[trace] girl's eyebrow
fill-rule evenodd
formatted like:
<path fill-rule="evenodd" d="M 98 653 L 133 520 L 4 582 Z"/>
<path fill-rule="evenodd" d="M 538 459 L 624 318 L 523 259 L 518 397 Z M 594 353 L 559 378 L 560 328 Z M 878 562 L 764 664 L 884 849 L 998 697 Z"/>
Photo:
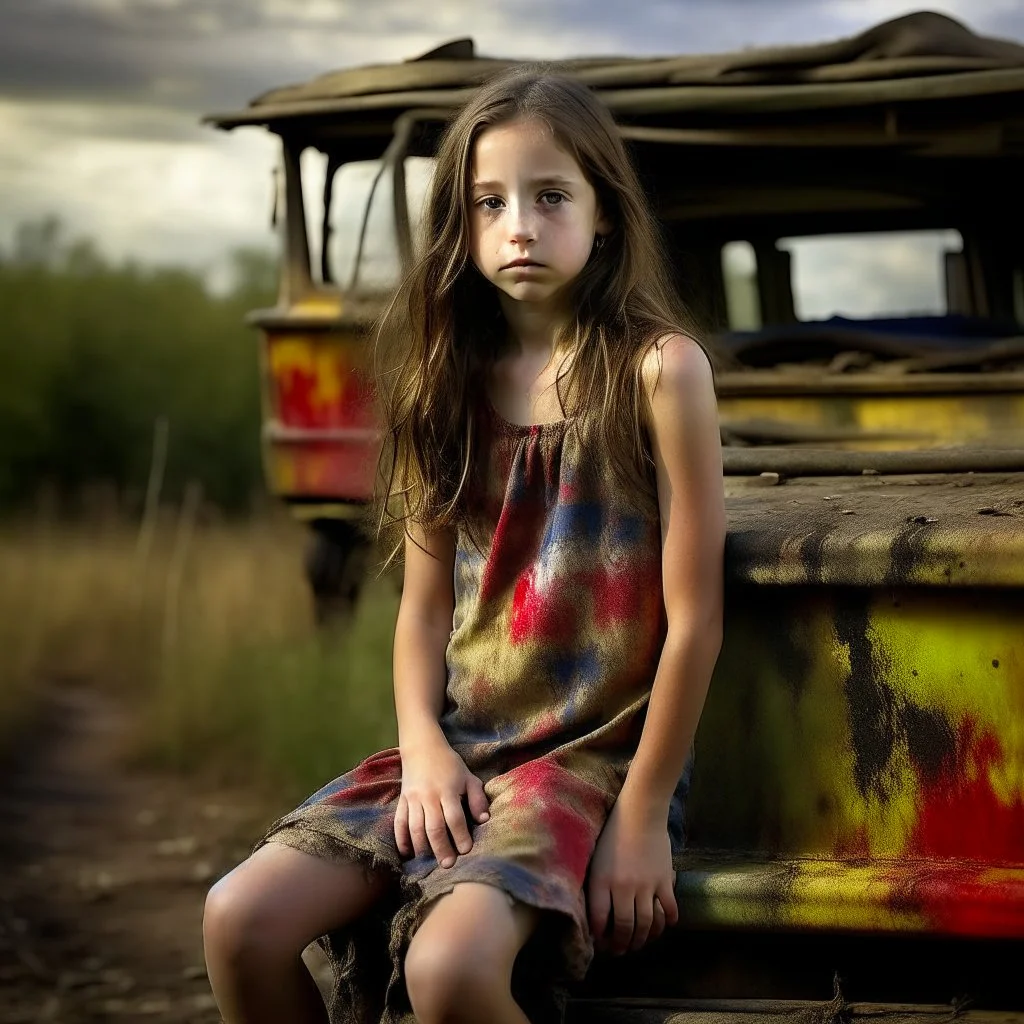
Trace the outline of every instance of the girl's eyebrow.
<path fill-rule="evenodd" d="M 568 187 L 576 184 L 575 180 L 559 175 L 549 175 L 530 180 L 528 184 L 534 188 L 557 186 L 558 187 Z M 479 181 L 473 183 L 473 191 L 500 191 L 504 183 L 497 181 Z"/>

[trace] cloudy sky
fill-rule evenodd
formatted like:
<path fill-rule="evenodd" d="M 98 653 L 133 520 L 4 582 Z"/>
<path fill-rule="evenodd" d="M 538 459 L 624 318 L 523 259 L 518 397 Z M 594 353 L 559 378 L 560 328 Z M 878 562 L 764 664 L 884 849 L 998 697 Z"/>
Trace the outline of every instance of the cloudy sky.
<path fill-rule="evenodd" d="M 653 54 L 720 51 L 784 42 L 813 42 L 852 34 L 878 21 L 924 7 L 958 17 L 980 33 L 1024 40 L 1024 0 L 935 0 L 919 4 L 890 0 L 519 0 L 513 5 L 477 0 L 105 0 L 0 0 L 0 247 L 8 245 L 16 224 L 54 212 L 73 233 L 93 236 L 108 255 L 157 262 L 186 262 L 215 272 L 233 245 L 273 245 L 268 223 L 274 146 L 259 128 L 223 133 L 199 124 L 202 113 L 236 109 L 270 87 L 305 80 L 330 68 L 408 58 L 459 35 L 473 35 L 481 53 L 517 57 L 555 57 L 602 53 Z"/>

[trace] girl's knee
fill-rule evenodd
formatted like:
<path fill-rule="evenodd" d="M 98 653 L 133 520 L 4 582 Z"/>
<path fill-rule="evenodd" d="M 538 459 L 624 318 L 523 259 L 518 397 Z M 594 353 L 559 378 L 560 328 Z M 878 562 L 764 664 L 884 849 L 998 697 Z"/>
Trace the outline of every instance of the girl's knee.
<path fill-rule="evenodd" d="M 469 890 L 442 898 L 412 938 L 405 960 L 406 988 L 418 1020 L 434 1022 L 462 1020 L 470 1009 L 473 1019 L 479 1019 L 482 1007 L 509 997 L 512 967 L 524 937 L 504 894 L 485 886 L 478 899 Z"/>
<path fill-rule="evenodd" d="M 478 1020 L 481 1009 L 495 997 L 508 992 L 511 972 L 493 957 L 480 956 L 460 943 L 434 939 L 430 943 L 413 939 L 405 959 L 405 976 L 408 995 L 417 1019 L 425 1024 L 436 1024 L 443 1021 L 457 1021 L 464 1018 L 467 1007 L 472 1008 Z"/>
<path fill-rule="evenodd" d="M 226 962 L 299 955 L 302 949 L 283 948 L 282 935 L 283 931 L 259 889 L 235 869 L 212 886 L 206 897 L 203 919 L 203 936 L 207 957 L 215 956 Z"/>

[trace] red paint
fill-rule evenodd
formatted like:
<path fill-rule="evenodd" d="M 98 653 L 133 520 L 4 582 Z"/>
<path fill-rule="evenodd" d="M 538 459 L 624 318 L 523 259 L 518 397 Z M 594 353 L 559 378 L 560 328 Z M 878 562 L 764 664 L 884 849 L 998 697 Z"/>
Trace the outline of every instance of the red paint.
<path fill-rule="evenodd" d="M 328 401 L 318 398 L 318 379 L 315 371 L 296 365 L 287 366 L 278 372 L 274 379 L 276 414 L 278 420 L 286 426 L 303 429 L 329 429 L 343 427 L 369 427 L 375 424 L 372 385 L 364 373 L 352 369 L 339 360 L 332 373 L 340 385 L 340 392 L 335 399 Z M 334 387 L 329 386 L 322 389 L 322 393 L 330 394 Z"/>
<path fill-rule="evenodd" d="M 587 585 L 591 592 L 594 605 L 595 625 L 599 628 L 606 628 L 626 620 L 633 620 L 642 613 L 643 606 L 651 603 L 651 597 L 661 598 L 658 579 L 652 574 L 648 580 L 641 577 L 642 567 L 632 565 L 628 568 L 616 570 L 603 567 L 587 575 Z"/>
<path fill-rule="evenodd" d="M 273 457 L 275 469 L 272 480 L 282 479 L 288 489 L 281 497 L 352 500 L 356 501 L 367 500 L 372 496 L 378 448 L 377 443 L 368 441 L 336 442 L 318 442 L 276 444 Z"/>
<path fill-rule="evenodd" d="M 390 748 L 375 755 L 356 766 L 344 777 L 344 782 L 338 790 L 325 798 L 325 802 L 340 806 L 348 804 L 357 806 L 364 803 L 380 807 L 385 807 L 397 800 L 401 791 L 401 756 L 397 748 Z"/>
<path fill-rule="evenodd" d="M 542 833 L 548 835 L 557 851 L 560 868 L 570 873 L 582 887 L 596 838 L 592 831 L 592 822 L 601 820 L 601 814 L 594 814 L 593 797 L 588 786 L 568 773 L 556 763 L 544 758 L 525 763 L 513 771 L 516 777 L 512 807 L 529 808 L 538 815 Z"/>
<path fill-rule="evenodd" d="M 514 583 L 519 586 L 522 581 L 517 579 L 524 567 L 532 562 L 543 528 L 546 513 L 542 495 L 538 495 L 535 490 L 529 490 L 523 497 L 506 502 L 495 527 L 487 562 L 482 574 L 479 601 L 484 603 L 501 594 Z"/>
<path fill-rule="evenodd" d="M 991 786 L 990 771 L 1003 763 L 1005 756 L 995 733 L 983 731 L 968 717 L 959 726 L 954 753 L 938 776 L 928 777 L 918 768 L 920 797 L 917 822 L 906 847 L 907 860 L 888 879 L 893 888 L 890 901 L 894 908 L 915 910 L 925 917 L 933 932 L 969 936 L 1024 937 L 1024 871 L 1017 877 L 994 874 L 988 864 L 1024 864 L 1024 802 L 1018 794 L 1009 804 L 1002 801 Z"/>
<path fill-rule="evenodd" d="M 542 591 L 536 585 L 533 569 L 519 577 L 514 590 L 509 625 L 509 638 L 514 643 L 521 643 L 533 640 L 538 640 L 564 644 L 570 642 L 576 617 L 567 591 L 566 580 L 547 591 Z"/>
<path fill-rule="evenodd" d="M 949 767 L 932 780 L 920 779 L 920 802 L 917 822 L 908 844 L 908 853 L 924 856 L 963 858 L 981 862 L 1024 864 L 1024 801 L 1018 793 L 1011 803 L 1004 803 L 993 789 L 990 779 L 991 769 L 1004 763 L 1004 755 L 997 736 L 990 731 L 980 732 L 972 719 L 966 718 L 961 724 L 957 738 L 955 755 Z"/>
<path fill-rule="evenodd" d="M 277 416 L 281 423 L 294 427 L 314 427 L 321 426 L 318 406 L 313 400 L 317 382 L 315 374 L 296 367 L 290 367 L 276 377 L 275 382 L 277 394 Z"/>
<path fill-rule="evenodd" d="M 1017 878 L 991 877 L 989 868 L 978 866 L 962 866 L 939 862 L 899 865 L 887 879 L 892 888 L 890 902 L 894 909 L 917 911 L 928 920 L 931 931 L 943 934 L 979 937 L 1024 937 L 1024 871 Z"/>
<path fill-rule="evenodd" d="M 573 876 L 582 888 L 594 846 L 594 838 L 588 826 L 589 822 L 564 803 L 552 802 L 545 806 L 541 814 L 541 821 L 545 830 L 551 836 L 553 844 L 558 852 L 558 859 L 562 868 Z"/>

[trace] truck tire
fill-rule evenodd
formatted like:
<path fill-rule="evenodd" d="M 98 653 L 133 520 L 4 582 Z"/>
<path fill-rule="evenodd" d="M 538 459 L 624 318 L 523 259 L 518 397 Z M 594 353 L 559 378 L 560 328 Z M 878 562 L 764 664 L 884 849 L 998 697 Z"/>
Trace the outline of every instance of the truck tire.
<path fill-rule="evenodd" d="M 358 523 L 344 520 L 321 520 L 312 523 L 312 533 L 307 547 L 304 561 L 305 575 L 310 588 L 316 624 L 321 627 L 338 627 L 349 621 L 355 609 L 364 583 L 372 544 Z"/>

